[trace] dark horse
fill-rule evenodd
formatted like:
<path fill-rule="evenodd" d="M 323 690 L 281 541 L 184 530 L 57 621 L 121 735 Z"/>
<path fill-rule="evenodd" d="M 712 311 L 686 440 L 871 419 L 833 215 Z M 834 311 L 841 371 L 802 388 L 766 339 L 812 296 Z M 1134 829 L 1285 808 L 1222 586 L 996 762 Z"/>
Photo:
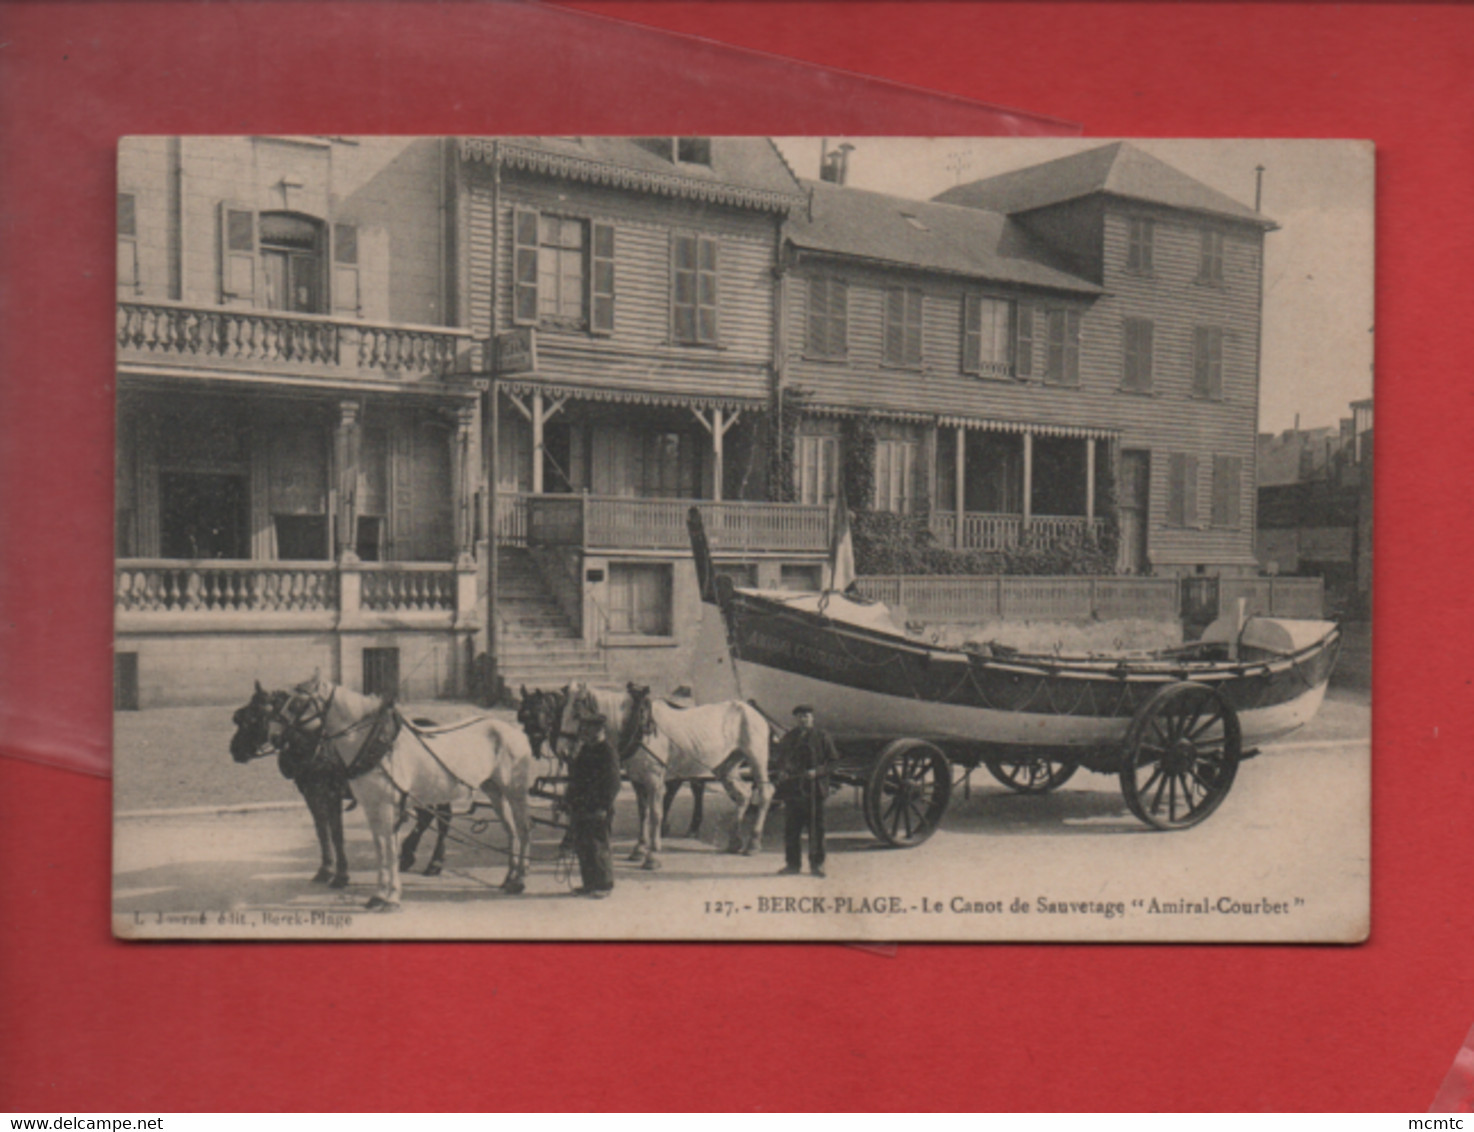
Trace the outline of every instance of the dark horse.
<path fill-rule="evenodd" d="M 278 739 L 278 766 L 281 773 L 295 783 L 310 809 L 320 847 L 322 863 L 312 882 L 329 884 L 333 888 L 345 888 L 349 882 L 342 818 L 345 799 L 351 807 L 355 804 L 340 765 L 334 760 L 318 757 L 301 732 L 286 730 Z M 250 703 L 234 712 L 233 721 L 237 730 L 230 743 L 230 753 L 235 762 L 244 764 L 271 751 L 271 722 L 278 720 L 290 693 L 283 691 L 268 693 L 257 682 Z M 437 840 L 424 875 L 435 876 L 442 871 L 450 819 L 449 805 L 415 809 L 416 825 L 401 847 L 400 868 L 406 871 L 413 867 L 415 854 L 423 834 L 432 822 L 437 822 Z M 433 721 L 415 720 L 418 726 L 434 726 Z"/>
<path fill-rule="evenodd" d="M 230 754 L 235 762 L 243 764 L 276 751 L 280 773 L 295 783 L 311 812 L 321 852 L 321 866 L 312 879 L 314 883 L 326 883 L 333 888 L 345 888 L 349 882 L 342 818 L 344 800 L 351 797 L 343 770 L 332 760 L 315 757 L 317 751 L 306 749 L 294 732 L 286 734 L 279 746 L 274 746 L 270 733 L 272 721 L 278 720 L 288 698 L 287 692 L 268 693 L 257 681 L 251 700 L 232 715 L 236 731 L 230 742 Z"/>

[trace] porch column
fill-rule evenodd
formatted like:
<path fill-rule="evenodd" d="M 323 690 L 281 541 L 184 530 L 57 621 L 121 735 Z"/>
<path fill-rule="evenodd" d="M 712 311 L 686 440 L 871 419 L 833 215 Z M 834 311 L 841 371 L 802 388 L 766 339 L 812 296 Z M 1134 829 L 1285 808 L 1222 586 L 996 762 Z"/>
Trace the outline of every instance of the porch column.
<path fill-rule="evenodd" d="M 723 409 L 716 407 L 712 409 L 712 422 L 711 426 L 713 461 L 713 501 L 721 501 L 723 497 L 724 433 Z"/>
<path fill-rule="evenodd" d="M 966 428 L 959 424 L 955 429 L 955 518 L 954 541 L 955 548 L 964 549 L 965 489 L 965 466 Z"/>
<path fill-rule="evenodd" d="M 156 418 L 145 411 L 139 414 L 136 434 L 137 450 L 136 478 L 137 490 L 137 537 L 136 554 L 141 557 L 161 557 L 160 475 L 158 466 Z"/>
<path fill-rule="evenodd" d="M 1096 452 L 1096 442 L 1094 438 L 1088 438 L 1086 442 L 1086 513 L 1087 523 L 1093 522 L 1095 512 L 1095 493 L 1096 487 L 1095 474 Z"/>
<path fill-rule="evenodd" d="M 1023 434 L 1023 473 L 1022 496 L 1022 527 L 1027 530 L 1031 525 L 1032 517 L 1033 445 L 1033 434 L 1026 430 Z"/>
<path fill-rule="evenodd" d="M 543 395 L 540 390 L 532 392 L 531 399 L 532 452 L 531 489 L 533 494 L 539 495 L 543 493 L 544 437 L 544 412 Z"/>
<path fill-rule="evenodd" d="M 465 404 L 457 407 L 455 428 L 452 437 L 451 461 L 454 505 L 453 520 L 455 561 L 458 565 L 469 566 L 473 560 L 472 547 L 474 524 L 472 508 L 475 494 L 473 440 L 477 423 L 478 407 L 474 404 Z"/>
<path fill-rule="evenodd" d="M 336 551 L 340 560 L 348 562 L 357 561 L 356 540 L 357 495 L 360 468 L 361 404 L 358 400 L 344 400 L 339 403 L 339 417 L 334 436 L 334 457 L 337 470 L 338 498 L 335 520 L 337 524 Z"/>

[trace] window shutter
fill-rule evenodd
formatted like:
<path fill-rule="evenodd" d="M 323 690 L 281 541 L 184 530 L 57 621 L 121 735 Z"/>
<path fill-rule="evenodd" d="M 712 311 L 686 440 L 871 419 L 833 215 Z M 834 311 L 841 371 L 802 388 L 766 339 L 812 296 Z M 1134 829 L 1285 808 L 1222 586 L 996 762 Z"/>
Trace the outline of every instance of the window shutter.
<path fill-rule="evenodd" d="M 538 279 L 539 215 L 536 210 L 514 209 L 513 226 L 513 323 L 525 325 L 536 323 L 538 319 Z"/>
<path fill-rule="evenodd" d="M 118 209 L 117 226 L 117 283 L 136 292 L 140 290 L 137 244 L 136 199 L 133 193 L 118 193 L 117 198 Z"/>
<path fill-rule="evenodd" d="M 255 211 L 242 205 L 220 202 L 219 209 L 220 262 L 221 302 L 237 301 L 252 304 L 256 301 L 256 285 L 258 254 L 258 221 Z"/>
<path fill-rule="evenodd" d="M 962 368 L 965 373 L 978 373 L 981 367 L 981 301 L 976 295 L 964 295 L 963 302 Z"/>
<path fill-rule="evenodd" d="M 891 364 L 899 364 L 902 360 L 903 339 L 902 324 L 904 319 L 905 301 L 905 292 L 900 289 L 889 289 L 886 294 L 886 313 L 883 336 L 883 346 L 884 360 Z"/>
<path fill-rule="evenodd" d="M 701 237 L 699 241 L 698 280 L 698 341 L 706 343 L 716 343 L 719 335 L 718 316 L 718 241 L 713 238 Z"/>
<path fill-rule="evenodd" d="M 1198 458 L 1187 454 L 1183 459 L 1184 466 L 1183 489 L 1183 525 L 1191 527 L 1198 524 Z"/>
<path fill-rule="evenodd" d="M 1016 326 L 1015 372 L 1018 377 L 1025 378 L 1032 375 L 1033 365 L 1034 330 L 1034 309 L 1026 304 L 1020 304 L 1017 309 Z"/>
<path fill-rule="evenodd" d="M 827 354 L 827 279 L 819 277 L 809 279 L 808 297 L 809 301 L 808 318 L 808 349 L 810 353 L 821 356 Z"/>
<path fill-rule="evenodd" d="M 1212 526 L 1236 530 L 1240 524 L 1240 497 L 1241 457 L 1216 456 L 1214 460 L 1213 481 Z"/>
<path fill-rule="evenodd" d="M 591 223 L 590 317 L 590 330 L 597 334 L 610 334 L 614 332 L 615 302 L 615 228 L 611 224 Z"/>
<path fill-rule="evenodd" d="M 1065 313 L 1065 322 L 1064 365 L 1062 379 L 1066 385 L 1079 385 L 1079 375 L 1080 335 L 1081 317 L 1078 311 L 1071 310 Z"/>
<path fill-rule="evenodd" d="M 356 225 L 336 223 L 331 226 L 332 254 L 332 275 L 331 288 L 332 310 L 362 316 L 360 283 L 360 271 L 358 229 Z"/>
<path fill-rule="evenodd" d="M 1169 482 L 1167 522 L 1170 526 L 1186 526 L 1186 467 L 1187 455 L 1180 453 L 1171 453 L 1169 459 Z"/>
<path fill-rule="evenodd" d="M 924 293 L 919 290 L 907 292 L 907 325 L 906 362 L 910 365 L 921 365 L 923 356 Z"/>

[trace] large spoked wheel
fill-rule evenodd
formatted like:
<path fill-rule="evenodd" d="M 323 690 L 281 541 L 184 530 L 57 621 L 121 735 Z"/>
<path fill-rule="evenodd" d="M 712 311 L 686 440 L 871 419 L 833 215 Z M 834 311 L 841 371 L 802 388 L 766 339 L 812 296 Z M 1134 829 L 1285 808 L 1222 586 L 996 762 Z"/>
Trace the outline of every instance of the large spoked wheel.
<path fill-rule="evenodd" d="M 945 754 L 932 744 L 918 739 L 900 739 L 887 745 L 876 761 L 864 788 L 863 807 L 868 828 L 880 840 L 894 847 L 911 847 L 921 844 L 935 831 L 949 803 L 952 784 L 951 766 Z"/>
<path fill-rule="evenodd" d="M 1120 772 L 1121 789 L 1131 811 L 1146 824 L 1164 830 L 1189 828 L 1208 818 L 1226 798 L 1234 780 L 1242 750 L 1240 725 L 1235 711 L 1217 691 L 1203 684 L 1180 682 L 1163 687 L 1140 708 L 1126 735 Z"/>
<path fill-rule="evenodd" d="M 1044 794 L 1056 789 L 1066 783 L 1076 772 L 1078 764 L 1062 762 L 1042 757 L 1015 757 L 986 759 L 985 764 L 992 777 L 1009 789 L 1022 794 Z"/>

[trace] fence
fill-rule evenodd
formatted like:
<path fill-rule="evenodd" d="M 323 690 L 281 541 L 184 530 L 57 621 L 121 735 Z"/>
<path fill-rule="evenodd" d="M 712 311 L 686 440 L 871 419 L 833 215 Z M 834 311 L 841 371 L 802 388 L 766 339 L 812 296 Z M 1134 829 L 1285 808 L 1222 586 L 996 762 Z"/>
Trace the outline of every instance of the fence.
<path fill-rule="evenodd" d="M 967 623 L 1000 620 L 1074 621 L 1135 619 L 1173 621 L 1181 614 L 1183 585 L 1199 581 L 1195 578 L 896 575 L 867 575 L 856 580 L 862 595 L 905 610 L 907 617 L 919 621 Z M 1247 597 L 1249 614 L 1315 618 L 1322 616 L 1324 586 L 1320 578 L 1223 578 L 1219 589 L 1221 614 L 1234 611 L 1238 597 Z"/>

